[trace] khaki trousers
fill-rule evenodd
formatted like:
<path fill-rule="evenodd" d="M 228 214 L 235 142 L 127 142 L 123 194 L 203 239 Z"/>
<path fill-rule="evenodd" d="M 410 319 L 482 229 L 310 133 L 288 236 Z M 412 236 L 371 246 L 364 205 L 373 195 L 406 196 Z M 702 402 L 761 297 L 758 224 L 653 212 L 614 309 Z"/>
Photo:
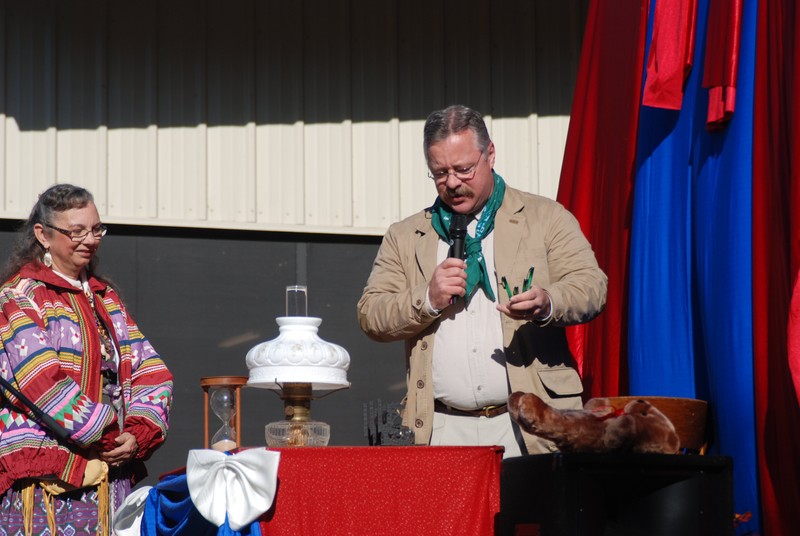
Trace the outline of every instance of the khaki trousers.
<path fill-rule="evenodd" d="M 496 445 L 505 447 L 504 458 L 520 456 L 522 453 L 509 413 L 490 418 L 484 417 L 458 416 L 435 412 L 434 415 L 432 437 L 430 442 L 430 446 L 487 446 Z"/>

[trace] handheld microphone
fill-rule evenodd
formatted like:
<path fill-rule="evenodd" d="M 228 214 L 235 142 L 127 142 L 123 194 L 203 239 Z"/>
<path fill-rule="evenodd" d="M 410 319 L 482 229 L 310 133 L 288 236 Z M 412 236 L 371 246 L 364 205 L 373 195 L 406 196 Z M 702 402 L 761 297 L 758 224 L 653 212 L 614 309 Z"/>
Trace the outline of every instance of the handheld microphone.
<path fill-rule="evenodd" d="M 467 216 L 463 214 L 453 214 L 450 226 L 449 233 L 452 243 L 448 253 L 448 258 L 454 258 L 465 259 L 465 239 L 467 232 L 467 225 L 468 223 Z M 458 296 L 452 296 L 450 302 L 451 305 L 457 301 Z"/>

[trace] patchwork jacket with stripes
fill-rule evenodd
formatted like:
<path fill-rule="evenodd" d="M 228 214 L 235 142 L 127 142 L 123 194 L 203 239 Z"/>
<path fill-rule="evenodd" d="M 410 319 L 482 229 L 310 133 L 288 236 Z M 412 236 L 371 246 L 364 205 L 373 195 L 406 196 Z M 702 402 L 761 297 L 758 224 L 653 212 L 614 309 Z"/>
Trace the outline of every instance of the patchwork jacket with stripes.
<path fill-rule="evenodd" d="M 0 493 L 20 478 L 53 476 L 73 485 L 80 485 L 87 460 L 116 447 L 114 440 L 123 430 L 133 434 L 139 446 L 135 464 L 141 465 L 165 439 L 172 396 L 172 376 L 161 358 L 128 313 L 114 289 L 102 280 L 90 275 L 88 280 L 99 319 L 106 326 L 119 356 L 118 379 L 122 398 L 121 415 L 117 415 L 112 406 L 102 403 L 101 343 L 96 317 L 88 297 L 52 271 L 36 261 L 25 266 L 0 289 L 0 374 L 26 396 L 69 431 L 70 441 L 61 445 L 48 430 L 37 422 L 29 408 L 4 389 L 0 391 Z"/>

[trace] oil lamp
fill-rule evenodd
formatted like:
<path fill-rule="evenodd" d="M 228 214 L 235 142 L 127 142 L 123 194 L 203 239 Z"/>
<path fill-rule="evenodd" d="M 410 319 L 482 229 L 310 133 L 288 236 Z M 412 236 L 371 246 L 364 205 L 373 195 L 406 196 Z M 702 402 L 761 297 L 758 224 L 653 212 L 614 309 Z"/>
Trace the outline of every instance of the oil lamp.
<path fill-rule="evenodd" d="M 312 419 L 310 407 L 315 391 L 334 391 L 350 387 L 346 374 L 350 363 L 349 353 L 341 346 L 322 340 L 317 333 L 322 319 L 307 316 L 307 287 L 293 284 L 286 289 L 286 316 L 275 318 L 279 328 L 279 336 L 275 339 L 255 345 L 247 354 L 246 361 L 249 371 L 248 386 L 268 389 L 277 393 L 284 402 L 285 420 L 267 424 L 265 429 L 267 446 L 271 447 L 292 446 L 327 446 L 330 436 L 330 425 Z"/>

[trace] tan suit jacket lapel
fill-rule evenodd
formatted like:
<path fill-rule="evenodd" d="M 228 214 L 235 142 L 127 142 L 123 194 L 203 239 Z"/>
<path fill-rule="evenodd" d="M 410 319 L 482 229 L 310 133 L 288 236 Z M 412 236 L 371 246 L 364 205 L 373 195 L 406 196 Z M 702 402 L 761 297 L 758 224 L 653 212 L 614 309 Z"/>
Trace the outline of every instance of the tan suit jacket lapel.
<path fill-rule="evenodd" d="M 495 217 L 494 237 L 495 251 L 494 257 L 498 283 L 498 289 L 502 290 L 499 281 L 500 277 L 514 278 L 516 274 L 524 269 L 518 267 L 520 261 L 518 257 L 526 223 L 523 211 L 524 205 L 511 189 L 507 189 L 503 202 Z M 504 291 L 498 293 L 500 302 L 504 303 L 508 301 L 507 295 Z M 516 281 L 516 279 L 509 279 L 509 281 Z"/>
<path fill-rule="evenodd" d="M 430 223 L 431 216 L 429 211 L 426 211 L 425 216 L 424 225 L 417 228 L 416 233 L 415 256 L 417 265 L 424 281 L 429 281 L 437 265 L 437 250 L 439 237 Z"/>

